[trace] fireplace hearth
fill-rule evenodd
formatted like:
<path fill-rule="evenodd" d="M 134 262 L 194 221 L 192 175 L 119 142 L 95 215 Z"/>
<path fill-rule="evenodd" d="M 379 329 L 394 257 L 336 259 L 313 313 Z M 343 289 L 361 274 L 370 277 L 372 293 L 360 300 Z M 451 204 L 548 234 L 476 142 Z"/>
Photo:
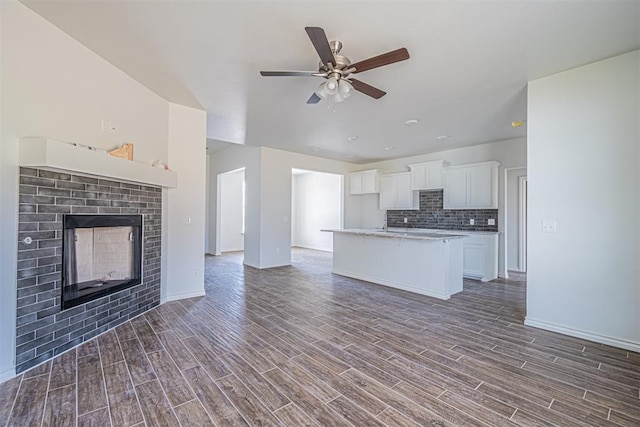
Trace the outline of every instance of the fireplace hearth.
<path fill-rule="evenodd" d="M 63 310 L 82 304 L 141 283 L 142 235 L 142 215 L 65 215 L 63 219 L 63 257 L 61 306 Z"/>

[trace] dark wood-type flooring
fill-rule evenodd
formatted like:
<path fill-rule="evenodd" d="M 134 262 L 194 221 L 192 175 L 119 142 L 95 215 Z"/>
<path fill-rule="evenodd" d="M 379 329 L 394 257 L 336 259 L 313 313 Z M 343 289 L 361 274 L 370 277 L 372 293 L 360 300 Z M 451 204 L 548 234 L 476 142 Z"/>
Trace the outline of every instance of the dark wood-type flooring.
<path fill-rule="evenodd" d="M 523 326 L 525 287 L 523 279 L 483 283 L 465 280 L 464 292 L 445 302 L 330 274 L 331 254 L 306 250 L 294 250 L 293 266 L 260 271 L 243 265 L 241 253 L 206 258 L 206 297 L 167 303 L 5 383 L 0 386 L 0 426 L 233 426 L 237 425 L 338 426 L 476 426 L 536 425 L 583 426 L 640 426 L 640 354 Z"/>

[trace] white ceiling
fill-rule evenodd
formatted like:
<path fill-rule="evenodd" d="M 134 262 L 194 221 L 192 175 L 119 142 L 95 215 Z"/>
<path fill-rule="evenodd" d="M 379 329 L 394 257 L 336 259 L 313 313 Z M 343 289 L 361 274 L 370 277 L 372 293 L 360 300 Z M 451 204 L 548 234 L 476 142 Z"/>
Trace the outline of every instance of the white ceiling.
<path fill-rule="evenodd" d="M 207 134 L 211 150 L 227 145 L 220 141 L 281 149 L 357 163 L 438 151 L 445 149 L 525 136 L 527 127 L 512 128 L 510 122 L 526 118 L 526 85 L 528 81 L 640 48 L 640 1 L 339 1 L 137 1 L 133 0 L 53 1 L 22 0 L 29 7 L 168 101 L 206 109 L 208 116 Z M 259 70 L 317 70 L 318 57 L 303 27 L 323 26 L 329 39 L 343 41 L 342 53 L 354 62 L 404 46 L 412 56 L 409 60 L 361 73 L 357 78 L 388 92 L 379 101 L 357 93 L 341 104 L 304 104 L 322 80 L 318 78 L 290 78 L 260 77 Z M 420 119 L 417 126 L 404 126 L 406 119 Z M 450 135 L 445 141 L 435 140 L 438 135 Z M 350 143 L 346 138 L 355 135 L 360 138 Z"/>

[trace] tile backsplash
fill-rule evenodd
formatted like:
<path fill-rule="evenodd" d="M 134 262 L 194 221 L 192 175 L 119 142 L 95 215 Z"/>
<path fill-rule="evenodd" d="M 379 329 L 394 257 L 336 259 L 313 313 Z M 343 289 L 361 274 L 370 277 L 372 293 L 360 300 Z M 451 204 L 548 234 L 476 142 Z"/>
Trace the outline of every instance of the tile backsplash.
<path fill-rule="evenodd" d="M 391 210 L 387 211 L 387 226 L 392 227 L 419 228 L 464 230 L 473 231 L 498 231 L 498 209 L 483 209 L 443 210 L 443 190 L 431 190 L 429 191 L 420 191 L 419 197 L 420 205 L 420 210 Z M 494 219 L 495 225 L 488 225 L 488 219 Z M 470 219 L 474 219 L 474 225 L 470 225 Z M 407 223 L 404 222 L 404 218 L 407 218 Z"/>

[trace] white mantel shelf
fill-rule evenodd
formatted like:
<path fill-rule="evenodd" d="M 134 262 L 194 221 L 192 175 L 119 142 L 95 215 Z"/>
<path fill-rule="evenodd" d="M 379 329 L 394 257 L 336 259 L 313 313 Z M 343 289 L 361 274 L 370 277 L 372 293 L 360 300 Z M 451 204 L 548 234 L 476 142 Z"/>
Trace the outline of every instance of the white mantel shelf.
<path fill-rule="evenodd" d="M 86 149 L 67 143 L 48 138 L 21 138 L 19 145 L 19 166 L 32 167 L 78 173 L 101 177 L 106 177 L 126 181 L 170 188 L 177 188 L 177 174 L 173 171 L 167 170 L 149 165 L 112 156 L 103 152 Z"/>

